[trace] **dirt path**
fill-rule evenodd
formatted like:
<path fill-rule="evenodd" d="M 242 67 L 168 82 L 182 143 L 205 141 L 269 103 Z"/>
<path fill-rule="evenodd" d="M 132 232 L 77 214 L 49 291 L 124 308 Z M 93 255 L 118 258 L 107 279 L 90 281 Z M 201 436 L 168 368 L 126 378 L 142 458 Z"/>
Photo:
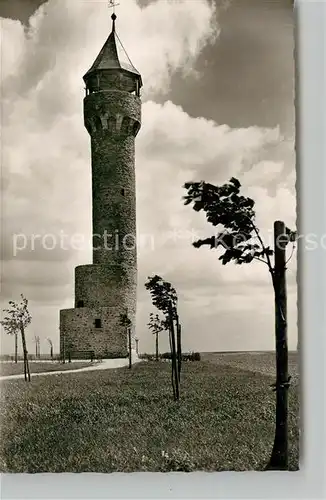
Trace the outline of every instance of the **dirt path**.
<path fill-rule="evenodd" d="M 128 366 L 129 362 L 128 358 L 121 358 L 117 359 L 108 359 L 104 360 L 100 363 L 87 367 L 83 368 L 79 368 L 68 370 L 64 370 L 41 372 L 31 373 L 31 378 L 38 376 L 55 375 L 71 373 L 78 373 L 88 371 L 93 371 L 110 369 L 114 369 L 123 367 Z M 9 380 L 19 379 L 24 378 L 24 374 L 18 374 L 14 375 L 0 376 L 0 381 Z M 133 364 L 143 361 L 137 357 L 139 356 L 133 356 Z"/>

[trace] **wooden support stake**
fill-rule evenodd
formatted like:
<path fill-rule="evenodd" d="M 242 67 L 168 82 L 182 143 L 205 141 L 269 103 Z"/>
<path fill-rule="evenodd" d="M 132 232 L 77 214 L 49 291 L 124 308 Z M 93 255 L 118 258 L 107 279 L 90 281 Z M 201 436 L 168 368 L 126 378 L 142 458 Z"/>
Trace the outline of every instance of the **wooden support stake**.
<path fill-rule="evenodd" d="M 288 393 L 289 385 L 288 362 L 287 320 L 286 268 L 286 245 L 288 241 L 285 224 L 279 220 L 274 223 L 274 241 L 275 261 L 273 281 L 275 298 L 275 327 L 276 349 L 276 382 L 275 386 L 276 394 L 276 421 L 274 443 L 270 461 L 266 469 L 273 470 L 288 470 Z"/>

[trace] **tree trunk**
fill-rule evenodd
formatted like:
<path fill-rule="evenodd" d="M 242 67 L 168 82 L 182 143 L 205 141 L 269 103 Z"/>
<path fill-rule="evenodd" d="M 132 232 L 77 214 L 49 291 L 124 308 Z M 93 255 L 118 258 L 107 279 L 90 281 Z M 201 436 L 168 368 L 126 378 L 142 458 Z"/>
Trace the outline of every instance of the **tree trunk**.
<path fill-rule="evenodd" d="M 176 400 L 176 396 L 175 377 L 174 371 L 173 356 L 173 348 L 172 335 L 171 326 L 169 323 L 169 340 L 171 356 L 171 383 L 173 392 L 173 396 L 174 400 Z"/>
<path fill-rule="evenodd" d="M 28 352 L 26 350 L 26 366 L 28 381 L 29 383 L 31 380 L 30 372 L 29 363 L 28 356 Z"/>
<path fill-rule="evenodd" d="M 18 335 L 19 334 L 15 333 L 15 363 L 19 362 L 18 361 Z"/>
<path fill-rule="evenodd" d="M 276 348 L 276 382 L 275 386 L 276 394 L 276 421 L 274 443 L 270 461 L 266 469 L 273 470 L 288 470 L 288 390 L 289 386 L 288 363 L 287 324 L 287 308 L 286 285 L 286 230 L 283 222 L 277 221 L 274 224 L 274 237 L 275 259 L 274 275 L 273 280 L 275 299 L 275 326 Z"/>
<path fill-rule="evenodd" d="M 157 330 L 156 335 L 156 360 L 158 363 L 159 359 L 159 334 Z"/>
<path fill-rule="evenodd" d="M 178 374 L 179 383 L 180 385 L 181 376 L 182 356 L 181 334 L 181 326 L 179 322 L 179 318 L 177 314 L 177 326 L 176 324 L 177 330 L 177 346 Z"/>
<path fill-rule="evenodd" d="M 176 400 L 179 400 L 180 397 L 179 384 L 178 370 L 177 363 L 176 346 L 175 337 L 174 326 L 173 309 L 172 304 L 170 301 L 169 313 L 169 317 L 171 330 L 172 350 L 171 357 L 172 355 L 172 369 L 174 374 L 175 386 L 175 392 Z"/>
<path fill-rule="evenodd" d="M 51 345 L 50 351 L 50 355 L 52 362 L 53 360 L 53 348 Z"/>
<path fill-rule="evenodd" d="M 128 335 L 129 351 L 129 369 L 133 368 L 132 367 L 132 352 L 131 335 L 131 329 L 132 328 L 128 327 Z"/>
<path fill-rule="evenodd" d="M 28 354 L 26 346 L 25 334 L 24 329 L 25 328 L 21 327 L 21 333 L 23 350 L 24 362 L 24 373 L 25 381 L 31 382 L 30 381 L 30 373 L 28 359 Z"/>

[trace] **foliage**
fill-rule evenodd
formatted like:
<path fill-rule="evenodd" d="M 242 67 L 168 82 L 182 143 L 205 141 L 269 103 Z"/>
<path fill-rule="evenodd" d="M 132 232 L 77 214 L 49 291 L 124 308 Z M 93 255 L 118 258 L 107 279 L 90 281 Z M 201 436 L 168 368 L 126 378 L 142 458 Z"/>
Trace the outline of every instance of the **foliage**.
<path fill-rule="evenodd" d="M 192 203 L 195 211 L 204 211 L 208 222 L 215 226 L 222 226 L 223 230 L 215 236 L 194 242 L 194 246 L 198 248 L 204 245 L 208 245 L 212 248 L 224 247 L 225 251 L 219 258 L 224 265 L 232 261 L 238 264 L 249 263 L 255 260 L 261 261 L 267 265 L 271 275 L 274 292 L 275 309 L 275 327 L 277 370 L 274 388 L 276 392 L 276 424 L 274 444 L 268 469 L 276 469 L 287 470 L 288 465 L 287 444 L 287 391 L 289 387 L 287 352 L 288 352 L 287 339 L 286 287 L 285 280 L 286 267 L 285 254 L 286 245 L 290 242 L 294 243 L 296 239 L 296 233 L 285 227 L 282 221 L 274 221 L 274 251 L 269 247 L 265 245 L 255 222 L 254 200 L 239 193 L 241 185 L 238 179 L 232 177 L 229 182 L 221 186 L 216 186 L 203 182 L 192 182 L 184 184 L 189 194 L 183 197 L 186 205 Z M 274 267 L 270 258 L 275 252 Z"/>
<path fill-rule="evenodd" d="M 28 309 L 28 301 L 22 294 L 21 296 L 22 300 L 20 304 L 14 301 L 9 301 L 10 309 L 4 309 L 3 312 L 8 314 L 4 318 L 0 323 L 3 327 L 6 333 L 11 335 L 16 334 L 22 330 L 20 329 L 26 330 L 25 329 L 31 322 L 31 315 Z"/>
<path fill-rule="evenodd" d="M 128 314 L 126 313 L 121 313 L 120 316 L 120 323 L 122 326 L 129 327 L 132 325 L 132 322 L 128 316 Z"/>
<path fill-rule="evenodd" d="M 169 282 L 163 280 L 163 278 L 157 275 L 152 276 L 154 277 L 148 277 L 148 281 L 145 283 L 145 287 L 150 293 L 152 300 L 153 305 L 159 310 L 164 313 L 165 317 L 168 317 L 169 303 L 171 302 L 172 304 L 174 315 L 176 315 L 177 305 L 178 299 L 176 291 L 173 287 Z"/>
<path fill-rule="evenodd" d="M 203 181 L 199 182 L 189 182 L 184 185 L 188 192 L 184 197 L 185 205 L 193 204 L 193 209 L 198 212 L 205 211 L 207 221 L 216 227 L 222 227 L 222 231 L 213 236 L 193 243 L 195 249 L 207 244 L 210 248 L 221 248 L 225 250 L 219 258 L 224 266 L 232 260 L 237 264 L 249 263 L 256 259 L 268 265 L 270 271 L 274 272 L 270 258 L 274 252 L 269 246 L 265 246 L 255 222 L 255 201 L 240 194 L 241 185 L 238 179 L 232 177 L 229 182 L 221 186 L 217 186 Z M 288 242 L 294 242 L 296 238 L 296 233 L 287 228 Z"/>
<path fill-rule="evenodd" d="M 4 312 L 8 314 L 1 322 L 4 329 L 7 334 L 13 334 L 17 335 L 20 331 L 22 341 L 24 360 L 24 369 L 25 381 L 30 381 L 30 372 L 29 368 L 27 347 L 26 346 L 25 329 L 31 322 L 31 316 L 28 310 L 28 301 L 22 294 L 21 296 L 22 300 L 20 304 L 13 301 L 9 301 L 10 309 L 5 309 Z M 17 359 L 17 354 L 15 353 L 16 361 Z"/>
<path fill-rule="evenodd" d="M 192 361 L 199 361 L 201 360 L 201 356 L 200 353 L 196 352 L 193 353 L 189 355 L 189 360 Z"/>
<path fill-rule="evenodd" d="M 200 361 L 201 357 L 200 353 L 196 352 L 192 352 L 194 353 L 183 353 L 182 356 L 182 361 Z M 166 360 L 171 360 L 172 356 L 171 357 L 171 352 L 167 352 L 159 354 L 159 359 Z M 155 359 L 155 355 L 151 354 L 144 353 L 139 356 L 142 359 L 146 359 L 149 361 L 151 361 Z"/>
<path fill-rule="evenodd" d="M 269 389 L 273 377 L 211 362 L 185 363 L 183 369 L 183 397 L 176 406 L 169 396 L 170 367 L 168 363 L 138 363 L 132 373 L 126 368 L 33 378 L 33 384 L 26 386 L 22 380 L 3 381 L 0 397 L 0 415 L 2 426 L 0 449 L 0 467 L 3 472 L 29 473 L 52 472 L 132 472 L 136 471 L 163 472 L 192 469 L 209 471 L 262 469 L 269 455 L 273 433 L 274 398 Z M 298 465 L 298 389 L 291 391 L 289 419 L 291 468 L 296 469 Z"/>
<path fill-rule="evenodd" d="M 179 334 L 180 331 L 178 327 L 179 321 L 177 309 L 177 305 L 178 299 L 176 291 L 169 282 L 164 281 L 160 276 L 154 275 L 153 277 L 149 277 L 147 282 L 145 284 L 145 288 L 150 291 L 153 305 L 163 312 L 165 319 L 163 325 L 169 332 L 169 338 L 171 353 L 172 364 L 171 365 L 171 381 L 173 396 L 176 401 L 180 399 L 180 383 L 181 361 L 181 344 Z M 174 322 L 176 322 L 177 344 L 176 343 Z M 158 348 L 157 346 L 156 359 L 158 362 Z M 158 336 L 156 341 L 158 343 Z"/>
<path fill-rule="evenodd" d="M 162 332 L 163 331 L 168 329 L 168 325 L 166 319 L 161 319 L 158 314 L 154 315 L 154 313 L 150 313 L 150 319 L 148 325 L 147 325 L 152 332 L 154 334 L 158 334 Z"/>

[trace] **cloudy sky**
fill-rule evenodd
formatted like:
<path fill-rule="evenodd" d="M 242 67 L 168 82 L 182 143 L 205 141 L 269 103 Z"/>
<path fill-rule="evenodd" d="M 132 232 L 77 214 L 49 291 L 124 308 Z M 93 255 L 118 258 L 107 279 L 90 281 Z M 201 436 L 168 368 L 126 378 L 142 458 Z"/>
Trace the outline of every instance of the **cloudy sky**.
<path fill-rule="evenodd" d="M 274 348 L 273 292 L 267 269 L 261 262 L 248 266 L 220 265 L 217 252 L 204 248 L 197 250 L 191 246 L 192 238 L 214 234 L 202 215 L 183 205 L 184 182 L 194 179 L 222 183 L 234 175 L 240 179 L 247 194 L 256 199 L 257 219 L 264 237 L 270 238 L 273 221 L 280 218 L 294 229 L 296 220 L 295 201 L 293 16 L 291 0 L 165 0 L 151 1 L 119 0 L 117 31 L 133 62 L 143 77 L 143 122 L 136 144 L 137 205 L 139 248 L 139 282 L 137 331 L 141 352 L 154 350 L 153 339 L 146 326 L 152 307 L 143 285 L 148 275 L 159 274 L 173 283 L 178 292 L 185 350 L 262 350 Z M 58 350 L 59 332 L 59 309 L 73 307 L 74 266 L 91 262 L 91 246 L 70 244 L 72 235 L 82 234 L 88 242 L 91 231 L 90 142 L 83 124 L 83 76 L 93 62 L 110 31 L 110 13 L 105 0 L 50 0 L 41 6 L 41 0 L 1 0 L 2 114 L 2 276 L 1 305 L 23 293 L 29 300 L 33 321 L 28 331 L 28 348 L 33 353 L 33 336 L 40 335 L 42 352 L 48 349 L 45 338 L 50 337 Z M 297 340 L 296 311 L 296 256 L 289 262 L 288 285 L 289 345 L 295 349 Z M 2 333 L 2 352 L 13 351 L 13 340 Z M 54 250 L 47 250 L 40 242 L 45 235 L 57 242 Z M 13 252 L 14 234 L 19 245 L 27 249 Z M 61 245 L 63 233 L 69 243 Z M 162 338 L 162 348 L 167 349 L 166 339 Z"/>

